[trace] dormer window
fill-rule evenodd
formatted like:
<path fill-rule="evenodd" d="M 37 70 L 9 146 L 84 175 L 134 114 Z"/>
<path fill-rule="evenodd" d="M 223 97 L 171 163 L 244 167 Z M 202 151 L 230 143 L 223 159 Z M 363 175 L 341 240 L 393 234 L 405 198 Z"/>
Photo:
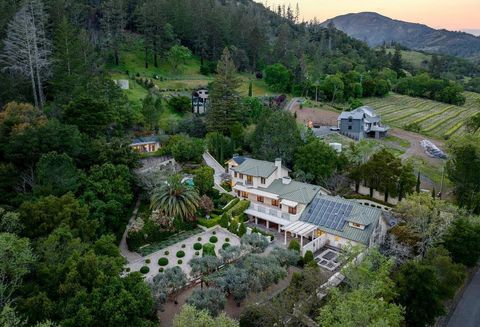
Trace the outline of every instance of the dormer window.
<path fill-rule="evenodd" d="M 349 226 L 355 228 L 362 230 L 364 230 L 366 226 L 364 225 L 353 222 L 349 222 Z"/>
<path fill-rule="evenodd" d="M 351 115 L 348 119 L 349 122 L 352 122 L 353 120 L 352 116 Z"/>
<path fill-rule="evenodd" d="M 265 184 L 266 183 L 266 179 L 263 177 L 261 177 L 261 184 Z"/>

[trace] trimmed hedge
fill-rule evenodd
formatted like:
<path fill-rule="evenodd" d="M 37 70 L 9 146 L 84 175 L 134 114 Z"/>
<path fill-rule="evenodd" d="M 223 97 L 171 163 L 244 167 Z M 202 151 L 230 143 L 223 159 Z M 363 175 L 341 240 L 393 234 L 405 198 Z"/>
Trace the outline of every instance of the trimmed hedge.
<path fill-rule="evenodd" d="M 229 202 L 227 206 L 223 208 L 225 212 L 227 212 L 237 204 L 240 200 L 239 198 L 237 198 L 233 199 L 230 203 Z"/>
<path fill-rule="evenodd" d="M 213 231 L 212 234 L 215 235 L 216 235 L 216 231 Z"/>
<path fill-rule="evenodd" d="M 229 215 L 233 217 L 238 216 L 244 213 L 245 209 L 246 211 L 250 205 L 250 201 L 246 200 L 241 200 L 243 201 L 240 201 L 234 206 L 229 210 L 225 212 Z"/>
<path fill-rule="evenodd" d="M 147 274 L 150 270 L 148 266 L 143 266 L 142 268 L 141 266 L 140 272 L 143 274 Z"/>
<path fill-rule="evenodd" d="M 159 270 L 160 273 L 164 272 L 164 268 L 160 267 Z"/>
<path fill-rule="evenodd" d="M 146 264 L 150 264 L 151 263 L 151 259 L 146 259 L 145 262 Z"/>
<path fill-rule="evenodd" d="M 179 265 L 183 263 L 183 262 L 180 258 L 177 262 L 178 265 L 179 263 Z"/>
<path fill-rule="evenodd" d="M 217 216 L 218 217 L 208 219 L 204 218 L 202 218 L 198 219 L 198 224 L 208 228 L 210 228 L 214 226 L 219 224 L 221 217 Z"/>
<path fill-rule="evenodd" d="M 177 252 L 176 255 L 177 258 L 181 258 L 185 256 L 185 252 L 181 250 Z"/>
<path fill-rule="evenodd" d="M 230 243 L 225 243 L 222 245 L 222 249 L 225 249 L 229 247 L 230 245 L 231 247 Z"/>
<path fill-rule="evenodd" d="M 169 255 L 169 251 L 165 251 L 164 253 L 165 255 Z"/>
<path fill-rule="evenodd" d="M 198 237 L 197 240 L 198 241 L 200 242 L 202 239 L 201 237 Z"/>
<path fill-rule="evenodd" d="M 211 236 L 209 240 L 210 243 L 216 243 L 218 240 L 219 239 L 215 236 Z"/>
<path fill-rule="evenodd" d="M 186 246 L 187 245 L 183 244 L 182 243 L 181 248 L 185 248 Z"/>
<path fill-rule="evenodd" d="M 211 243 L 205 243 L 203 246 L 203 256 L 212 255 L 212 256 L 216 256 L 215 249 L 215 245 Z"/>
<path fill-rule="evenodd" d="M 199 251 L 196 251 L 195 254 L 197 257 L 199 255 Z"/>
<path fill-rule="evenodd" d="M 163 266 L 169 265 L 168 264 L 169 262 L 168 258 L 162 257 L 163 258 L 159 258 L 158 261 L 158 265 Z"/>
<path fill-rule="evenodd" d="M 193 245 L 193 249 L 198 251 L 199 250 L 203 249 L 202 248 L 202 244 L 200 243 L 196 243 Z"/>
<path fill-rule="evenodd" d="M 230 240 L 227 236 L 227 238 L 225 238 L 225 242 L 228 242 L 226 243 L 230 242 Z"/>

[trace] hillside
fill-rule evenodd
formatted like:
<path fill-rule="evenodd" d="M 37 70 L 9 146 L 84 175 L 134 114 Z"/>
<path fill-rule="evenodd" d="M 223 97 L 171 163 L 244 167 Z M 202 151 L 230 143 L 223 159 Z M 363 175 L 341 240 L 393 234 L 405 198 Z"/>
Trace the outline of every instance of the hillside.
<path fill-rule="evenodd" d="M 464 123 L 467 119 L 475 114 L 480 112 L 480 94 L 471 92 L 464 92 L 467 100 L 464 106 L 456 106 L 420 98 L 411 97 L 394 93 L 384 98 L 368 98 L 363 100 L 364 103 L 372 107 L 381 115 L 384 122 L 390 126 L 402 128 L 406 125 L 414 123 L 419 124 L 421 128 L 420 133 L 439 139 L 443 138 L 446 139 L 455 136 L 465 134 Z"/>
<path fill-rule="evenodd" d="M 387 42 L 395 41 L 411 49 L 435 53 L 439 53 L 473 59 L 474 58 L 480 58 L 480 38 L 473 35 L 462 32 L 455 32 L 444 30 L 437 30 L 422 24 L 413 23 L 396 20 L 371 12 L 362 12 L 343 15 L 330 19 L 321 24 L 324 28 L 332 21 L 336 28 L 346 33 L 350 36 L 366 42 L 371 46 L 377 46 Z"/>

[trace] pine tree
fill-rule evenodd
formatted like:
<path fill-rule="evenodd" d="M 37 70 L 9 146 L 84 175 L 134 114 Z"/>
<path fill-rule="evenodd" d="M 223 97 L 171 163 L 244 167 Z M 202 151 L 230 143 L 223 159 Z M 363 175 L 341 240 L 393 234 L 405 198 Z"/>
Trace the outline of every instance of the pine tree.
<path fill-rule="evenodd" d="M 103 33 L 104 46 L 112 51 L 113 51 L 114 61 L 115 65 L 119 65 L 120 57 L 120 48 L 123 37 L 124 29 L 126 25 L 126 8 L 125 0 L 108 0 L 103 2 L 102 7 L 102 17 L 100 21 Z"/>
<path fill-rule="evenodd" d="M 217 66 L 217 73 L 210 92 L 210 107 L 207 113 L 207 127 L 209 131 L 215 131 L 227 134 L 233 125 L 241 120 L 241 106 L 237 90 L 240 85 L 240 81 L 236 74 L 237 72 L 230 53 L 226 47 Z"/>
<path fill-rule="evenodd" d="M 393 70 L 399 74 L 399 76 L 403 74 L 403 70 L 402 56 L 401 51 L 399 46 L 398 45 L 395 49 L 395 51 L 391 61 L 391 66 L 392 70 Z"/>
<path fill-rule="evenodd" d="M 252 97 L 253 93 L 253 84 L 251 80 L 249 83 L 248 96 L 251 97 Z"/>

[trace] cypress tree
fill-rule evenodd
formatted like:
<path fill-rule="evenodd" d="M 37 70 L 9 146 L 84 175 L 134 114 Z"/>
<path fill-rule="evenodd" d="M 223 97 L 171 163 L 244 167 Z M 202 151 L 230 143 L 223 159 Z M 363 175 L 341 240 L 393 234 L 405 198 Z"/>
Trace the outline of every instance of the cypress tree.
<path fill-rule="evenodd" d="M 420 193 L 420 187 L 421 183 L 420 176 L 420 172 L 418 172 L 416 186 L 416 193 Z"/>
<path fill-rule="evenodd" d="M 251 97 L 252 97 L 253 93 L 253 84 L 251 80 L 249 83 L 248 96 Z"/>
<path fill-rule="evenodd" d="M 240 85 L 240 80 L 236 74 L 237 72 L 229 50 L 225 48 L 222 56 L 217 66 L 217 73 L 210 92 L 210 107 L 207 113 L 207 129 L 210 131 L 216 131 L 224 134 L 228 134 L 230 127 L 241 120 L 241 111 L 240 98 L 237 90 Z"/>

